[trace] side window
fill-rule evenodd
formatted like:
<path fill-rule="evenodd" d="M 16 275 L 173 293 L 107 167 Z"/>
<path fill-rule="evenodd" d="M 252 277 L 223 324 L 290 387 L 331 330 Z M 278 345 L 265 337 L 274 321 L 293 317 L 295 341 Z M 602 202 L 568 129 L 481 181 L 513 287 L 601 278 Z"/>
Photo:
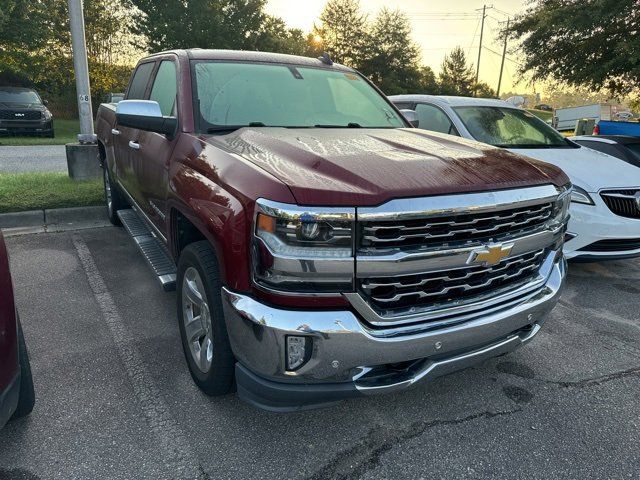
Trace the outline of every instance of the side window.
<path fill-rule="evenodd" d="M 413 103 L 398 103 L 394 102 L 395 106 L 400 110 L 406 109 L 410 109 L 412 110 L 415 108 Z"/>
<path fill-rule="evenodd" d="M 457 131 L 449 118 L 440 108 L 427 104 L 418 104 L 415 109 L 419 119 L 419 128 L 447 134 L 459 135 Z"/>
<path fill-rule="evenodd" d="M 177 87 L 176 68 L 174 62 L 169 60 L 161 61 L 160 67 L 157 72 L 151 92 L 150 99 L 159 103 L 163 116 L 173 116 L 176 102 Z"/>
<path fill-rule="evenodd" d="M 139 65 L 135 72 L 127 93 L 127 99 L 144 99 L 145 91 L 155 64 L 154 62 L 147 62 Z"/>
<path fill-rule="evenodd" d="M 584 141 L 579 143 L 584 146 L 601 152 L 615 157 L 624 160 L 626 159 L 623 151 L 620 150 L 617 145 L 602 143 L 604 142 L 592 141 Z"/>

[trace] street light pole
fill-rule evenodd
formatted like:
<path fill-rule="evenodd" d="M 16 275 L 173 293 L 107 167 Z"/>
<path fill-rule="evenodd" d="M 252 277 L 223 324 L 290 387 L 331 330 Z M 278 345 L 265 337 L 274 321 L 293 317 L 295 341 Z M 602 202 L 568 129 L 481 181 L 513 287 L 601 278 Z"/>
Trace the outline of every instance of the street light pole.
<path fill-rule="evenodd" d="M 89 144 L 96 143 L 96 137 L 94 133 L 90 86 L 86 47 L 84 20 L 82 0 L 68 0 L 69 18 L 72 44 L 74 68 L 75 74 L 78 106 L 80 125 L 80 133 L 77 137 L 80 144 Z"/>

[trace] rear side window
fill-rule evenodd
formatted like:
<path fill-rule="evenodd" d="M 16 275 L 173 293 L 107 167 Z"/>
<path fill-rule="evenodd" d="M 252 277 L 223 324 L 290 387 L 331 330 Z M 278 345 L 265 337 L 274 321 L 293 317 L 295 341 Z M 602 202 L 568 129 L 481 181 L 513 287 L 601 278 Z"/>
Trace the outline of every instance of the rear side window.
<path fill-rule="evenodd" d="M 601 152 L 615 157 L 624 160 L 626 160 L 624 152 L 619 149 L 616 145 L 612 144 L 606 144 L 602 142 L 594 141 L 584 141 L 579 143 L 584 146 Z"/>
<path fill-rule="evenodd" d="M 432 105 L 424 104 L 417 104 L 415 110 L 419 119 L 419 128 L 447 134 L 458 135 L 458 133 L 448 116 L 440 109 Z"/>
<path fill-rule="evenodd" d="M 174 62 L 167 60 L 162 61 L 156 75 L 150 97 L 150 99 L 159 103 L 163 116 L 171 116 L 175 115 L 175 109 L 177 90 L 176 68 Z"/>
<path fill-rule="evenodd" d="M 147 62 L 139 65 L 135 72 L 127 93 L 127 99 L 144 99 L 145 92 L 154 66 L 154 62 Z"/>

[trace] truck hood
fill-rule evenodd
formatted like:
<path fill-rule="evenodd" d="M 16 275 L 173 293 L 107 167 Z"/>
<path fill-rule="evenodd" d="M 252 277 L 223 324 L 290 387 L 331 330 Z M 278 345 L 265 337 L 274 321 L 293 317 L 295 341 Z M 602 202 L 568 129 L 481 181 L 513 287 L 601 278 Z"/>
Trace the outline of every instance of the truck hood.
<path fill-rule="evenodd" d="M 533 161 L 507 151 L 457 137 L 416 129 L 392 129 L 322 128 L 296 129 L 264 128 L 242 128 L 228 135 L 207 137 L 206 141 L 267 171 L 287 185 L 300 205 L 347 205 L 354 206 L 377 205 L 394 198 L 482 191 L 523 187 L 551 183 L 561 186 L 569 181 L 560 170 L 544 163 Z"/>
<path fill-rule="evenodd" d="M 573 183 L 591 193 L 595 193 L 605 188 L 640 187 L 640 168 L 616 158 L 589 148 L 580 146 L 580 148 L 523 149 L 512 149 L 510 151 L 552 164 L 562 169 L 569 177 Z"/>

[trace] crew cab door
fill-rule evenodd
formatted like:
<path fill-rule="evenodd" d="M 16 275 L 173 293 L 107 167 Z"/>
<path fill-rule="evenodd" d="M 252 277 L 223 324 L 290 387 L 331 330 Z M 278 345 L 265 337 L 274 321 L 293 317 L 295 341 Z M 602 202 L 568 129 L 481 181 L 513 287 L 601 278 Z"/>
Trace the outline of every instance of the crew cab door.
<path fill-rule="evenodd" d="M 168 178 L 169 165 L 172 153 L 176 144 L 178 135 L 166 135 L 149 131 L 138 130 L 133 140 L 136 147 L 136 154 L 134 158 L 133 167 L 136 186 L 136 200 L 138 206 L 156 228 L 166 237 L 166 203 L 169 183 Z M 163 116 L 178 117 L 177 94 L 177 62 L 172 58 L 166 58 L 161 60 L 155 74 L 148 99 L 158 102 Z"/>
<path fill-rule="evenodd" d="M 138 153 L 136 147 L 131 144 L 139 135 L 139 130 L 134 128 L 118 125 L 117 119 L 112 130 L 115 165 L 114 171 L 115 179 L 125 190 L 134 199 L 138 198 L 137 187 L 134 171 L 134 164 Z M 134 73 L 130 82 L 125 100 L 141 100 L 146 98 L 153 71 L 156 63 L 152 61 L 139 64 Z"/>

